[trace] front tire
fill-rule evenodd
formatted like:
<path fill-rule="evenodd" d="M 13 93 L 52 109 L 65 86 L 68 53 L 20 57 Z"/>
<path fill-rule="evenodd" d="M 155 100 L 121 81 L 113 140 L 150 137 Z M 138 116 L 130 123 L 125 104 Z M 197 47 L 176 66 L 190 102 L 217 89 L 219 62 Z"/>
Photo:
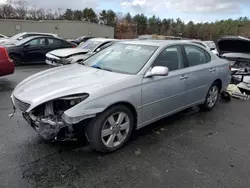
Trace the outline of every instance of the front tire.
<path fill-rule="evenodd" d="M 10 60 L 11 58 L 15 66 L 20 66 L 22 62 L 22 60 L 20 56 L 16 55 L 10 55 Z"/>
<path fill-rule="evenodd" d="M 123 105 L 117 105 L 109 108 L 100 114 L 95 118 L 89 122 L 85 130 L 86 135 L 91 147 L 95 150 L 101 152 L 107 153 L 112 152 L 122 147 L 130 138 L 134 127 L 135 121 L 133 114 L 130 109 Z"/>
<path fill-rule="evenodd" d="M 213 109 L 217 102 L 219 98 L 220 92 L 220 87 L 218 83 L 216 82 L 214 82 L 209 89 L 207 95 L 206 94 L 206 99 L 204 103 L 203 104 L 199 106 L 202 111 L 209 111 Z"/>

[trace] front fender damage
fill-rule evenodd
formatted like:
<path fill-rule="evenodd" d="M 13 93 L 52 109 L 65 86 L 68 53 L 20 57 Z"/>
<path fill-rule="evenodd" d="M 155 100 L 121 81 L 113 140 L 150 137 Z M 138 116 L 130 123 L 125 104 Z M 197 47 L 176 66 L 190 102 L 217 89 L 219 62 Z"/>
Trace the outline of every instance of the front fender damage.
<path fill-rule="evenodd" d="M 75 137 L 77 133 L 75 129 L 75 127 L 78 123 L 80 127 L 81 126 L 83 126 L 79 124 L 85 120 L 90 118 L 95 117 L 96 113 L 89 114 L 85 114 L 81 116 L 77 117 L 71 117 L 67 116 L 65 112 L 67 112 L 68 109 L 72 108 L 68 103 L 67 101 L 58 100 L 52 101 L 51 101 L 38 106 L 29 112 L 22 113 L 24 118 L 33 128 L 40 136 L 46 140 L 50 140 L 53 139 L 58 140 L 63 138 L 63 140 L 67 139 L 71 139 Z"/>

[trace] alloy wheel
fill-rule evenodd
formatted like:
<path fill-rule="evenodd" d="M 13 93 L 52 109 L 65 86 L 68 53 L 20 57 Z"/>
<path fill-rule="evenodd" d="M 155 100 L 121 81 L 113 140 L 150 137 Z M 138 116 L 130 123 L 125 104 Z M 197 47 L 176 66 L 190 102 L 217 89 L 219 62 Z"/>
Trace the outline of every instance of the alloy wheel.
<path fill-rule="evenodd" d="M 219 90 L 217 86 L 215 86 L 211 87 L 211 88 L 208 95 L 207 101 L 207 105 L 211 108 L 216 104 L 218 97 Z"/>
<path fill-rule="evenodd" d="M 102 127 L 101 133 L 102 141 L 105 146 L 110 148 L 119 146 L 120 145 L 125 141 L 127 137 L 130 130 L 130 120 L 127 114 L 123 112 L 117 112 L 119 113 L 115 113 L 109 116 L 105 122 Z"/>

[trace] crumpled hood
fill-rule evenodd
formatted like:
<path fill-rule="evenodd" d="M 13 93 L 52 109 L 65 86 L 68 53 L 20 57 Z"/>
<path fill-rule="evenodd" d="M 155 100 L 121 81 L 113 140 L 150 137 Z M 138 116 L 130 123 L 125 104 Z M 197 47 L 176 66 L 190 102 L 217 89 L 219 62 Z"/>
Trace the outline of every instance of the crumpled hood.
<path fill-rule="evenodd" d="M 74 64 L 70 65 L 67 65 L 55 68 L 40 72 L 27 78 L 20 83 L 14 90 L 12 94 L 18 99 L 24 102 L 31 104 L 31 108 L 32 108 L 47 101 L 52 100 L 56 98 L 65 96 L 73 94 L 84 93 L 89 93 L 91 96 L 91 92 L 93 92 L 109 85 L 111 85 L 124 79 L 129 77 L 130 75 L 123 74 L 111 72 L 93 68 L 78 64 Z"/>
<path fill-rule="evenodd" d="M 48 53 L 49 54 L 51 54 L 57 57 L 66 58 L 73 55 L 78 54 L 85 54 L 89 52 L 89 50 L 88 49 L 74 48 L 64 48 L 66 49 L 62 49 L 54 50 Z"/>
<path fill-rule="evenodd" d="M 217 48 L 220 55 L 231 53 L 231 55 L 229 56 L 236 55 L 236 58 L 239 54 L 237 53 L 246 54 L 250 54 L 250 40 L 246 38 L 238 36 L 226 36 L 217 40 Z"/>

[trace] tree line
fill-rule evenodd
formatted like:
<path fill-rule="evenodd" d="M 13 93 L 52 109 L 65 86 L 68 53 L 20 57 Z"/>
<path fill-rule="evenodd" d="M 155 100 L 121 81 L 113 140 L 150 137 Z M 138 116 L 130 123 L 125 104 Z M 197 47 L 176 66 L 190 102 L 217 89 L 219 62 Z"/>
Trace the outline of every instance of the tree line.
<path fill-rule="evenodd" d="M 137 14 L 133 16 L 129 13 L 125 14 L 121 13 L 117 13 L 112 10 L 103 10 L 97 14 L 92 8 L 86 8 L 82 10 L 76 10 L 68 9 L 64 10 L 59 8 L 57 10 L 38 8 L 29 4 L 24 0 L 8 0 L 7 3 L 0 5 L 0 19 L 15 19 L 38 20 L 62 20 L 85 21 L 107 25 L 109 26 L 122 28 L 124 31 L 130 27 L 136 26 L 138 35 L 147 34 L 153 34 L 177 36 L 192 38 L 197 38 L 205 40 L 212 40 L 224 35 L 241 35 L 246 37 L 250 37 L 250 23 L 248 17 L 241 17 L 237 19 L 230 19 L 211 22 L 199 23 L 195 23 L 192 21 L 185 23 L 180 18 L 176 19 L 166 18 L 162 19 L 154 15 L 149 17 L 143 14 Z"/>

